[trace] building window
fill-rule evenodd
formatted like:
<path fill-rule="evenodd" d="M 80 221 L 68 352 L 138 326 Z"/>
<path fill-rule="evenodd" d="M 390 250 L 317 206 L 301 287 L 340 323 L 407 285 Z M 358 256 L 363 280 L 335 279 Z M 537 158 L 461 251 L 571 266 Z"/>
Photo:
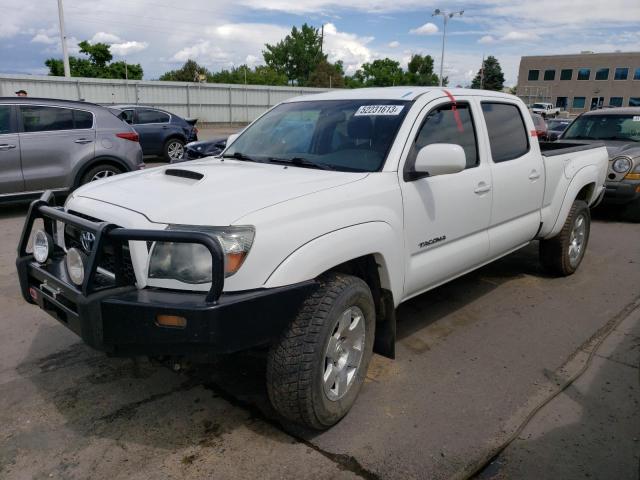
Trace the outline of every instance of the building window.
<path fill-rule="evenodd" d="M 528 80 L 531 81 L 535 81 L 539 80 L 539 70 L 529 70 L 528 76 Z"/>
<path fill-rule="evenodd" d="M 616 107 L 622 107 L 623 103 L 623 97 L 610 97 L 609 106 Z"/>
<path fill-rule="evenodd" d="M 577 80 L 589 80 L 590 76 L 590 69 L 588 68 L 579 68 L 578 71 Z"/>
<path fill-rule="evenodd" d="M 544 75 L 544 80 L 547 81 L 551 81 L 555 80 L 555 72 L 557 72 L 553 69 L 549 69 L 551 70 L 545 70 Z"/>
<path fill-rule="evenodd" d="M 629 69 L 624 67 L 622 68 L 616 68 L 615 71 L 614 79 L 617 80 L 627 80 L 628 76 Z"/>
<path fill-rule="evenodd" d="M 640 68 L 636 68 L 633 79 L 636 80 L 640 80 Z"/>
<path fill-rule="evenodd" d="M 583 109 L 585 106 L 585 97 L 574 97 L 573 100 L 572 108 L 577 109 Z"/>
<path fill-rule="evenodd" d="M 629 100 L 629 106 L 632 107 L 640 107 L 640 97 L 630 97 Z"/>
<path fill-rule="evenodd" d="M 566 110 L 568 106 L 568 97 L 557 97 L 555 106 L 563 110 Z"/>
<path fill-rule="evenodd" d="M 595 79 L 598 80 L 608 80 L 609 74 L 609 68 L 601 68 L 596 71 L 596 74 Z"/>
<path fill-rule="evenodd" d="M 572 78 L 572 69 L 562 69 L 561 72 L 560 80 L 571 80 Z"/>

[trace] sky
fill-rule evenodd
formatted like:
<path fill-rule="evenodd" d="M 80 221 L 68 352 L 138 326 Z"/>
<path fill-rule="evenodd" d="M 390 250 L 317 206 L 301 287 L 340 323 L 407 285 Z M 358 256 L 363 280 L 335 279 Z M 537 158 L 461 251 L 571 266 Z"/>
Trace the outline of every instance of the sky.
<path fill-rule="evenodd" d="M 640 0 L 483 0 L 454 2 L 439 0 L 237 0 L 232 3 L 221 0 L 183 0 L 179 2 L 167 0 L 64 0 L 65 21 L 70 54 L 77 54 L 77 43 L 82 40 L 108 42 L 115 59 L 142 64 L 145 79 L 157 78 L 166 71 L 178 68 L 190 57 L 213 71 L 247 63 L 252 66 L 261 64 L 264 44 L 277 42 L 290 32 L 292 26 L 307 23 L 318 28 L 324 24 L 324 45 L 330 61 L 343 60 L 347 74 L 355 72 L 363 63 L 386 57 L 399 61 L 404 68 L 413 53 L 430 54 L 435 60 L 437 72 L 440 66 L 443 18 L 431 15 L 435 8 L 451 12 L 464 10 L 464 15 L 451 18 L 447 26 L 444 72 L 452 85 L 468 86 L 480 67 L 483 56 L 493 55 L 501 62 L 508 86 L 516 85 L 519 60 L 522 55 L 537 55 L 575 53 L 586 50 L 595 52 L 640 51 Z M 57 0 L 0 0 L 0 73 L 48 74 L 43 62 L 49 57 L 61 57 Z"/>

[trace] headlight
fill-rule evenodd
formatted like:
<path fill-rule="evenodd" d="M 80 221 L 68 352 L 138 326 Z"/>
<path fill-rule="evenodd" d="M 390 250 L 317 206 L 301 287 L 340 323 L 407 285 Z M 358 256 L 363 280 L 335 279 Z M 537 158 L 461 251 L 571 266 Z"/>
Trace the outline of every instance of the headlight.
<path fill-rule="evenodd" d="M 35 259 L 38 263 L 44 263 L 48 259 L 52 252 L 53 248 L 53 241 L 50 235 L 48 235 L 45 231 L 41 230 L 37 230 L 34 235 L 33 240 L 33 255 Z"/>
<path fill-rule="evenodd" d="M 621 157 L 614 159 L 614 160 L 612 164 L 612 169 L 617 173 L 623 173 L 627 171 L 631 168 L 632 163 L 630 159 L 626 157 Z"/>
<path fill-rule="evenodd" d="M 67 271 L 72 282 L 78 286 L 82 286 L 84 279 L 84 269 L 86 256 L 79 250 L 75 248 L 70 248 L 67 252 L 65 261 L 67 269 Z"/>
<path fill-rule="evenodd" d="M 149 278 L 162 279 L 174 279 L 182 282 L 196 284 L 208 283 L 212 281 L 212 255 L 206 247 L 200 244 L 165 242 L 155 242 L 152 247 L 149 264 Z M 210 227 L 173 225 L 168 228 L 174 230 L 197 231 L 207 233 L 215 237 L 220 242 L 225 258 L 225 276 L 230 276 L 238 271 L 248 254 L 253 242 L 255 230 L 250 226 Z"/>

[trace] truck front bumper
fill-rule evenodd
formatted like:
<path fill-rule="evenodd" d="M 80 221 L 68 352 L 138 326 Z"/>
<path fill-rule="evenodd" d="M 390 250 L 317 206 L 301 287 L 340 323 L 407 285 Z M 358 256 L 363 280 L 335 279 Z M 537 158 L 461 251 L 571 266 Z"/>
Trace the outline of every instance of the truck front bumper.
<path fill-rule="evenodd" d="M 640 180 L 623 180 L 619 182 L 605 182 L 605 195 L 602 203 L 606 205 L 620 205 L 629 203 L 634 201 L 640 199 Z"/>
<path fill-rule="evenodd" d="M 205 293 L 172 291 L 150 288 L 139 290 L 133 286 L 118 287 L 86 295 L 65 281 L 64 262 L 60 261 L 40 265 L 30 256 L 16 260 L 22 294 L 26 301 L 34 303 L 76 334 L 89 346 L 116 356 L 147 355 L 155 356 L 215 353 L 230 353 L 270 343 L 294 317 L 303 301 L 317 286 L 313 281 L 276 288 L 222 294 L 215 303 L 205 302 Z M 183 328 L 162 326 L 157 322 L 160 315 L 180 316 L 186 321 Z"/>
<path fill-rule="evenodd" d="M 156 356 L 213 353 L 230 353 L 270 343 L 294 317 L 303 301 L 318 285 L 312 280 L 298 284 L 268 289 L 258 289 L 239 292 L 224 292 L 224 258 L 218 242 L 203 232 L 139 230 L 126 229 L 104 222 L 91 221 L 50 205 L 52 194 L 48 192 L 31 205 L 19 245 L 16 263 L 22 295 L 26 301 L 37 305 L 79 336 L 90 346 L 117 356 L 146 355 Z M 132 241 L 172 241 L 203 244 L 212 254 L 212 283 L 209 292 L 192 292 L 152 288 L 138 289 L 125 274 L 123 249 Z M 69 278 L 65 262 L 66 252 L 62 245 L 55 245 L 49 258 L 41 265 L 26 249 L 35 221 L 42 219 L 46 231 L 52 239 L 57 237 L 57 229 L 62 225 L 71 225 L 85 232 L 94 233 L 93 248 L 88 253 L 83 284 L 76 287 Z M 105 253 L 109 249 L 115 259 L 113 279 L 105 279 L 98 266 Z M 179 317 L 172 327 L 161 320 L 167 316 Z"/>

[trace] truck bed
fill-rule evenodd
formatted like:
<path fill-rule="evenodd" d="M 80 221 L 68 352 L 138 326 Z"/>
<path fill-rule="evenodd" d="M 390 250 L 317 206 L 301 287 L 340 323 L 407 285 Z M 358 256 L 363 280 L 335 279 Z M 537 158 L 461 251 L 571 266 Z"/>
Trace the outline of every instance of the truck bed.
<path fill-rule="evenodd" d="M 558 141 L 554 142 L 539 142 L 541 152 L 544 157 L 549 157 L 571 153 L 592 149 L 599 148 L 605 146 L 604 142 L 587 143 L 561 142 Z"/>

